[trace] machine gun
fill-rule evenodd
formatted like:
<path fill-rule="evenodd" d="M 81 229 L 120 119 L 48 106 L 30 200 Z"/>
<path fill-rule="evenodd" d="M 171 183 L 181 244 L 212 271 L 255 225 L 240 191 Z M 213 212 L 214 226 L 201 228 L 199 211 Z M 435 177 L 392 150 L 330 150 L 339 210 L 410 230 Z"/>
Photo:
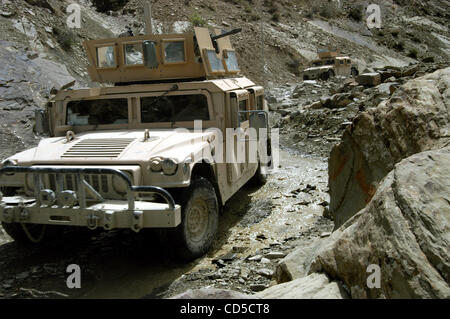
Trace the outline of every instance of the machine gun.
<path fill-rule="evenodd" d="M 225 32 L 219 35 L 211 35 L 211 39 L 217 54 L 218 53 L 220 52 L 218 45 L 217 40 L 225 37 L 239 33 L 242 31 L 242 28 L 238 28 L 227 32 Z"/>

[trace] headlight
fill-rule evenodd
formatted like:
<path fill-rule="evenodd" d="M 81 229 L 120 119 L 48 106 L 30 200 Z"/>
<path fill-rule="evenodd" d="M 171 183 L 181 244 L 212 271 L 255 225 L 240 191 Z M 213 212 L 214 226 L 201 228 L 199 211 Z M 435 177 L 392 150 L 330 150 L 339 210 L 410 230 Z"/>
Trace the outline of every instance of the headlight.
<path fill-rule="evenodd" d="M 18 161 L 14 159 L 4 159 L 0 164 L 0 169 L 4 167 L 12 166 L 16 166 L 18 165 Z M 13 174 L 15 173 L 8 173 L 4 175 L 11 176 L 15 175 Z"/>
<path fill-rule="evenodd" d="M 176 173 L 178 166 L 176 162 L 174 160 L 170 159 L 164 159 L 161 163 L 162 169 L 165 175 L 173 175 Z"/>
<path fill-rule="evenodd" d="M 153 159 L 152 159 L 150 163 L 150 167 L 151 171 L 156 172 L 160 172 L 162 169 L 161 160 L 157 158 Z"/>
<path fill-rule="evenodd" d="M 18 161 L 13 159 L 6 159 L 2 161 L 0 165 L 0 168 L 7 166 L 16 166 L 18 165 Z"/>
<path fill-rule="evenodd" d="M 118 193 L 120 194 L 124 194 L 127 193 L 128 187 L 126 181 L 120 177 L 116 176 L 113 176 L 112 182 L 114 190 Z M 125 172 L 131 181 L 132 181 L 130 174 Z"/>

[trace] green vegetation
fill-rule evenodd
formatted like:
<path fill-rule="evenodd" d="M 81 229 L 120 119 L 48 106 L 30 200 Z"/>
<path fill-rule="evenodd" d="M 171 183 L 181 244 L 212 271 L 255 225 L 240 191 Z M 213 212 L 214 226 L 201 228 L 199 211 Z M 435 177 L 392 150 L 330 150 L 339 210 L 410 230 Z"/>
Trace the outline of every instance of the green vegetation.
<path fill-rule="evenodd" d="M 75 43 L 75 38 L 76 36 L 72 31 L 66 30 L 61 29 L 57 27 L 53 27 L 53 31 L 56 37 L 57 42 L 60 44 L 61 48 L 65 51 L 71 51 L 72 47 Z"/>
<path fill-rule="evenodd" d="M 206 26 L 207 22 L 205 19 L 198 14 L 196 13 L 195 13 L 190 17 L 190 21 L 193 26 L 198 27 L 202 27 Z"/>
<path fill-rule="evenodd" d="M 360 5 L 356 5 L 356 6 L 351 8 L 349 12 L 349 17 L 354 20 L 358 22 L 361 22 L 363 19 L 363 7 Z"/>
<path fill-rule="evenodd" d="M 411 58 L 416 59 L 418 58 L 418 50 L 414 48 L 413 48 L 411 49 L 410 49 L 407 55 L 407 56 Z"/>

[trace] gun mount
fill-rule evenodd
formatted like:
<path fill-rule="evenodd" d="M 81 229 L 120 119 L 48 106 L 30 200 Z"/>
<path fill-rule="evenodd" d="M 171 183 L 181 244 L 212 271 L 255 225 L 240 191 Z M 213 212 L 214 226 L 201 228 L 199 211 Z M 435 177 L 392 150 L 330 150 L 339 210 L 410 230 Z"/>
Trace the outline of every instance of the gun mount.
<path fill-rule="evenodd" d="M 192 80 L 221 78 L 239 75 L 240 71 L 236 55 L 229 36 L 241 32 L 241 28 L 225 32 L 216 28 L 215 35 L 210 35 L 208 28 L 194 28 L 194 33 L 176 34 L 155 34 L 88 41 L 84 43 L 89 62 L 88 72 L 93 82 L 112 83 L 119 85 L 134 83 L 150 83 L 177 80 L 187 81 Z"/>

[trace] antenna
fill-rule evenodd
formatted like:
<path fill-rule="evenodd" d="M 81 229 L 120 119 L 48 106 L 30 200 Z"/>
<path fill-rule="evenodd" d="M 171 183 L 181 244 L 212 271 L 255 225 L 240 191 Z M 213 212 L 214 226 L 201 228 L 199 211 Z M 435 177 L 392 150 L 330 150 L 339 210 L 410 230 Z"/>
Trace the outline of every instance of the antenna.
<path fill-rule="evenodd" d="M 152 16 L 152 7 L 151 0 L 146 0 L 144 3 L 144 12 L 145 30 L 145 34 L 149 35 L 153 34 L 153 30 L 152 23 L 153 25 Z"/>
<path fill-rule="evenodd" d="M 260 33 L 261 31 L 261 58 L 262 70 L 263 82 L 263 86 L 266 86 L 265 67 L 265 61 L 264 42 L 264 22 L 263 18 L 264 18 L 263 12 L 264 0 L 261 0 L 260 3 L 260 14 L 261 28 Z"/>

